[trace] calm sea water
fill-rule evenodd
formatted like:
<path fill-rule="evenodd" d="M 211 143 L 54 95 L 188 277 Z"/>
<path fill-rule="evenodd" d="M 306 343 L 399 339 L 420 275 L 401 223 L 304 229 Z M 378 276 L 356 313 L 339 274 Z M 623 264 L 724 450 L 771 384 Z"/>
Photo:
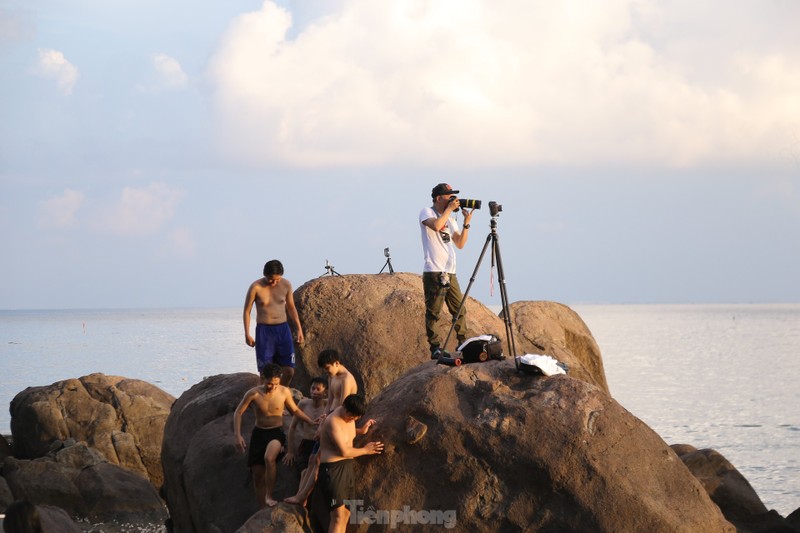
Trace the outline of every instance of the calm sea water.
<path fill-rule="evenodd" d="M 654 429 L 668 444 L 687 443 L 699 448 L 711 447 L 722 453 L 747 478 L 767 506 L 786 516 L 800 506 L 800 345 L 800 305 L 747 305 L 655 305 L 571 306 L 589 326 L 601 350 L 611 393 L 622 405 Z M 154 384 L 176 397 L 207 375 L 255 370 L 254 355 L 244 343 L 240 308 L 189 310 L 118 310 L 0 311 L 0 404 L 0 433 L 10 434 L 9 402 L 24 387 L 43 385 L 96 372 L 140 379 Z"/>

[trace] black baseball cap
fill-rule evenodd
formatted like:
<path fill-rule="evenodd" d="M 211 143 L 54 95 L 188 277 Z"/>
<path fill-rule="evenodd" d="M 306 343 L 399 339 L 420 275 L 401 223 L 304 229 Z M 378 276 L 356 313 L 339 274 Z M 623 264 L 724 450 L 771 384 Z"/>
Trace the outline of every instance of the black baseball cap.
<path fill-rule="evenodd" d="M 461 191 L 457 190 L 453 190 L 449 184 L 445 183 L 440 183 L 432 189 L 432 198 L 436 199 L 435 198 L 440 195 L 457 194 Z"/>

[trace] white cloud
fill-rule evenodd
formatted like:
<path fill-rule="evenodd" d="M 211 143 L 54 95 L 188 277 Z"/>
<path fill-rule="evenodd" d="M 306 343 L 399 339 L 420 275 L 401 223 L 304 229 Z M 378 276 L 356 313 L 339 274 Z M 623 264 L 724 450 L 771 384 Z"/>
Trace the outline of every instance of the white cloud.
<path fill-rule="evenodd" d="M 66 95 L 71 94 L 76 83 L 79 77 L 79 73 L 77 68 L 65 58 L 63 53 L 59 51 L 50 49 L 38 49 L 38 62 L 35 70 L 37 74 L 49 79 L 54 79 L 57 83 L 61 91 Z"/>
<path fill-rule="evenodd" d="M 152 62 L 158 76 L 158 87 L 165 90 L 176 90 L 184 88 L 187 85 L 188 77 L 177 60 L 163 53 L 158 53 L 152 55 Z"/>
<path fill-rule="evenodd" d="M 41 227 L 62 229 L 69 228 L 75 225 L 76 215 L 85 202 L 85 194 L 70 189 L 66 189 L 63 194 L 40 202 L 38 220 Z"/>
<path fill-rule="evenodd" d="M 168 244 L 169 252 L 173 255 L 184 257 L 193 257 L 196 252 L 196 242 L 191 232 L 188 228 L 182 227 L 174 230 L 168 235 Z"/>
<path fill-rule="evenodd" d="M 267 0 L 260 10 L 241 15 L 232 22 L 208 68 L 220 123 L 220 141 L 230 154 L 252 163 L 279 162 L 306 166 L 412 162 L 421 164 L 508 165 L 539 163 L 595 164 L 604 162 L 679 165 L 774 161 L 782 157 L 774 147 L 786 145 L 786 131 L 796 131 L 800 121 L 800 45 L 791 27 L 800 17 L 800 8 L 791 2 L 773 3 L 763 10 L 744 0 L 727 4 L 723 15 L 715 2 L 627 0 L 575 4 L 538 1 L 441 0 L 348 0 L 336 12 L 310 22 L 290 39 L 291 13 Z"/>
<path fill-rule="evenodd" d="M 120 199 L 110 205 L 100 209 L 93 227 L 98 232 L 127 236 L 136 236 L 153 234 L 162 228 L 175 215 L 175 207 L 183 196 L 181 191 L 170 187 L 162 183 L 155 183 L 145 188 L 124 187 Z"/>

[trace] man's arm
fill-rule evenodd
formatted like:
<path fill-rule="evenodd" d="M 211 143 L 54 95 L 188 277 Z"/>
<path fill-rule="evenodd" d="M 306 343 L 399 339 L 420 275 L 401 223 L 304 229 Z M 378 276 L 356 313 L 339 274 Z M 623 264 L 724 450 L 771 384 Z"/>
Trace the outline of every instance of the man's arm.
<path fill-rule="evenodd" d="M 298 443 L 295 443 L 296 428 L 298 424 L 298 417 L 293 417 L 293 418 L 288 431 L 287 440 L 286 453 L 283 460 L 284 464 L 288 465 L 293 463 L 295 452 L 298 448 Z M 304 400 L 299 403 L 302 405 Z"/>
<path fill-rule="evenodd" d="M 234 435 L 236 445 L 240 452 L 243 452 L 247 446 L 241 435 L 241 419 L 243 414 L 249 406 L 255 396 L 252 389 L 246 393 L 235 410 L 233 423 Z"/>
<path fill-rule="evenodd" d="M 359 435 L 363 435 L 367 433 L 371 427 L 375 425 L 377 423 L 374 419 L 370 419 L 361 427 L 356 429 L 356 433 Z"/>
<path fill-rule="evenodd" d="M 354 458 L 366 455 L 377 454 L 381 453 L 384 447 L 383 443 L 379 442 L 367 442 L 364 447 L 360 448 L 353 447 L 352 440 L 348 439 L 343 427 L 347 424 L 341 419 L 331 420 L 328 430 L 332 445 L 338 450 L 341 457 L 350 458 Z"/>
<path fill-rule="evenodd" d="M 286 304 L 286 309 L 287 315 L 294 325 L 297 333 L 297 340 L 298 344 L 304 344 L 304 334 L 297 310 L 295 305 L 291 283 L 290 284 L 287 279 L 288 289 Z"/>
<path fill-rule="evenodd" d="M 454 209 L 460 205 L 457 199 L 456 200 L 449 202 L 443 212 L 436 217 L 432 217 L 422 221 L 423 224 L 437 232 L 441 230 L 447 223 Z M 436 214 L 437 212 L 435 208 L 433 210 Z"/>
<path fill-rule="evenodd" d="M 467 227 L 470 223 L 473 213 L 474 209 L 468 211 L 466 210 L 462 210 L 465 216 L 464 221 L 464 226 L 461 232 L 457 231 L 453 234 L 452 238 L 453 242 L 458 249 L 463 249 L 467 241 L 468 235 L 469 227 Z"/>
<path fill-rule="evenodd" d="M 285 391 L 285 397 L 284 404 L 285 408 L 297 418 L 311 425 L 314 425 L 314 420 L 313 420 L 301 410 L 297 406 L 294 401 L 290 391 L 288 387 L 284 387 Z"/>
<path fill-rule="evenodd" d="M 246 344 L 251 347 L 255 346 L 255 342 L 250 333 L 250 324 L 252 307 L 255 301 L 256 292 L 255 287 L 255 283 L 253 283 L 248 290 L 243 311 L 243 320 Z"/>

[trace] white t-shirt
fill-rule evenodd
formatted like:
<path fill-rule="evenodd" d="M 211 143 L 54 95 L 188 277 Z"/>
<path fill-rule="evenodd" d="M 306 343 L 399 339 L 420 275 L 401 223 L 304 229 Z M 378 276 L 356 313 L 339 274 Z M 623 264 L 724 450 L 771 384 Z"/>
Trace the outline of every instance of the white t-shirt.
<path fill-rule="evenodd" d="M 431 206 L 421 210 L 419 217 L 424 258 L 423 272 L 446 272 L 452 274 L 456 274 L 456 258 L 455 247 L 452 241 L 452 236 L 457 230 L 457 224 L 452 218 L 448 218 L 447 222 L 439 232 L 435 231 L 422 222 L 431 218 L 436 219 L 440 216 Z"/>

